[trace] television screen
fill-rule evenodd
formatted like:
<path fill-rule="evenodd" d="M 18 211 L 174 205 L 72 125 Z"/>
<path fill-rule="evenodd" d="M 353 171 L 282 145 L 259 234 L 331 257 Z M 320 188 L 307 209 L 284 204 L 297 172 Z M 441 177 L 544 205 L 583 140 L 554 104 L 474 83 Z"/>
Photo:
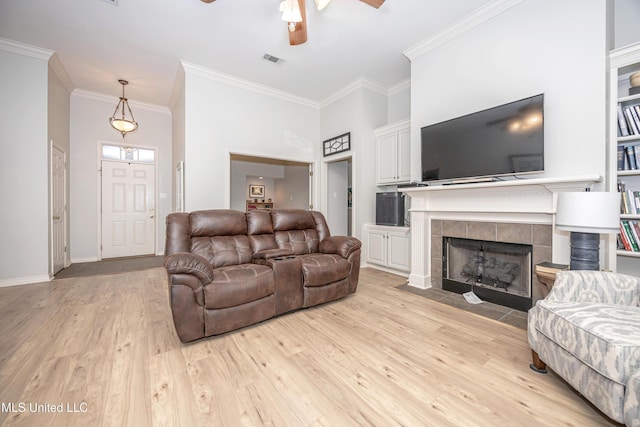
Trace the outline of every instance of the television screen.
<path fill-rule="evenodd" d="M 422 181 L 447 180 L 515 175 L 544 171 L 544 153 L 543 94 L 535 96 L 424 127 L 421 130 L 421 149 Z"/>

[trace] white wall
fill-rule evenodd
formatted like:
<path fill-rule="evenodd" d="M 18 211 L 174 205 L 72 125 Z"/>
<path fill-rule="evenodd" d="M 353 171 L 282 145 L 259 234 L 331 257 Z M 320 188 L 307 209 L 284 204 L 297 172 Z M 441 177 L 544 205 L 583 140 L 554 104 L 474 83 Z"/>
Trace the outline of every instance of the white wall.
<path fill-rule="evenodd" d="M 411 117 L 411 86 L 409 81 L 406 84 L 402 84 L 391 90 L 390 91 L 388 99 L 388 119 L 386 124 L 388 124 L 407 119 Z"/>
<path fill-rule="evenodd" d="M 525 0 L 520 4 L 412 60 L 411 108 L 412 112 L 412 179 L 420 179 L 420 127 L 540 93 L 545 93 L 545 172 L 542 176 L 558 176 L 594 174 L 605 176 L 606 158 L 606 88 L 607 54 L 606 3 L 600 0 Z"/>
<path fill-rule="evenodd" d="M 15 45 L 2 39 L 0 43 L 0 91 L 6 104 L 0 116 L 0 126 L 3 130 L 1 141 L 3 154 L 0 158 L 0 190 L 3 200 L 0 210 L 0 239 L 3 243 L 0 247 L 0 286 L 49 280 L 49 209 L 48 205 L 49 189 L 48 138 L 48 60 L 53 52 Z"/>
<path fill-rule="evenodd" d="M 122 144 L 122 137 L 108 124 L 108 119 L 113 113 L 119 98 L 76 90 L 71 95 L 71 113 L 70 198 L 71 258 L 72 262 L 85 262 L 99 260 L 99 233 L 100 228 L 98 210 L 100 198 L 99 187 L 99 141 Z M 157 157 L 156 182 L 156 253 L 161 254 L 164 250 L 166 215 L 173 210 L 172 193 L 175 168 L 172 159 L 172 118 L 168 109 L 139 103 L 129 100 L 135 118 L 139 125 L 139 129 L 126 137 L 126 144 L 155 148 Z M 114 93 L 118 89 L 114 81 Z M 162 199 L 161 194 L 167 196 Z"/>
<path fill-rule="evenodd" d="M 263 88 L 236 80 L 194 65 L 183 64 L 185 72 L 185 183 L 186 211 L 229 207 L 230 193 L 229 173 L 231 153 L 314 163 L 320 155 L 318 108 Z"/>
<path fill-rule="evenodd" d="M 171 156 L 174 173 L 174 178 L 171 187 L 172 188 L 171 207 L 173 207 L 172 211 L 176 211 L 176 197 L 177 193 L 176 184 L 176 167 L 180 161 L 184 162 L 185 154 L 185 101 L 184 72 L 180 66 L 177 74 L 171 101 L 172 119 L 172 147 Z"/>

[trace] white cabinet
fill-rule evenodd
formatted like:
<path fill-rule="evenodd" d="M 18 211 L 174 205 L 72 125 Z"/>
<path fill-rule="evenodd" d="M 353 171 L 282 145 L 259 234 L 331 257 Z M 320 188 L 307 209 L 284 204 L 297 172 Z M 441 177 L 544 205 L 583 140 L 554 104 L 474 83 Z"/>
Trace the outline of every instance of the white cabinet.
<path fill-rule="evenodd" d="M 410 121 L 406 120 L 379 128 L 375 130 L 377 155 L 376 166 L 376 179 L 377 185 L 390 185 L 400 183 L 406 183 L 410 182 L 410 146 L 411 138 Z"/>
<path fill-rule="evenodd" d="M 409 227 L 392 227 L 372 225 L 365 225 L 365 238 L 367 257 L 366 262 L 397 270 L 406 272 L 410 272 L 410 250 L 411 240 Z"/>
<path fill-rule="evenodd" d="M 640 93 L 630 93 L 630 75 L 640 72 L 640 42 L 612 51 L 610 55 L 610 113 L 608 181 L 608 191 L 617 191 L 621 188 L 625 190 L 624 196 L 633 198 L 640 194 L 640 157 L 638 151 L 640 147 L 640 131 L 634 119 L 630 109 L 640 110 Z M 640 275 L 640 251 L 628 246 L 629 241 L 624 242 L 622 236 L 618 235 L 618 239 L 609 237 L 608 256 L 608 268 L 614 271 L 634 275 Z M 621 211 L 621 223 L 633 226 L 640 222 L 640 214 L 634 209 L 625 209 L 624 202 Z M 628 161 L 635 154 L 635 164 Z M 624 117 L 619 118 L 620 112 Z"/>

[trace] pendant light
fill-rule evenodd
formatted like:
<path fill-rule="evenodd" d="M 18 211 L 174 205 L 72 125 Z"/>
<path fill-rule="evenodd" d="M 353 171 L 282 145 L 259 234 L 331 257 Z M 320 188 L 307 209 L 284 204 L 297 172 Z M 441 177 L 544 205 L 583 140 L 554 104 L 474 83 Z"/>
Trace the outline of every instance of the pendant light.
<path fill-rule="evenodd" d="M 128 81 L 120 79 L 119 82 L 122 86 L 122 94 L 113 114 L 109 119 L 110 125 L 116 130 L 121 133 L 124 139 L 126 134 L 133 132 L 138 128 L 138 124 L 135 120 L 127 99 L 125 96 L 125 87 L 128 83 Z M 130 116 L 130 120 L 126 118 L 126 111 L 128 110 Z M 119 115 L 119 110 L 121 111 Z"/>
<path fill-rule="evenodd" d="M 296 23 L 302 22 L 302 18 L 299 5 L 298 0 L 283 0 L 280 5 L 280 10 L 282 14 L 281 20 L 288 22 L 288 27 L 290 32 L 294 32 L 296 28 Z"/>

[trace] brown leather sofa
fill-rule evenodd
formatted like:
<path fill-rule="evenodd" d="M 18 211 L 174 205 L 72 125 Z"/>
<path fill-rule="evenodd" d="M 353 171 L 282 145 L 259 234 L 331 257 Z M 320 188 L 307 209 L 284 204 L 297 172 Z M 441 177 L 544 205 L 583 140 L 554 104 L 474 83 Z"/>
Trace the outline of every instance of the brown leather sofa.
<path fill-rule="evenodd" d="M 167 216 L 166 243 L 164 265 L 167 271 L 172 313 L 178 337 L 184 342 L 222 333 L 260 322 L 284 313 L 338 299 L 356 291 L 359 275 L 361 243 L 357 238 L 342 236 L 331 236 L 324 217 L 320 212 L 292 209 L 280 209 L 269 212 L 263 211 L 206 210 L 187 213 L 172 213 Z"/>

